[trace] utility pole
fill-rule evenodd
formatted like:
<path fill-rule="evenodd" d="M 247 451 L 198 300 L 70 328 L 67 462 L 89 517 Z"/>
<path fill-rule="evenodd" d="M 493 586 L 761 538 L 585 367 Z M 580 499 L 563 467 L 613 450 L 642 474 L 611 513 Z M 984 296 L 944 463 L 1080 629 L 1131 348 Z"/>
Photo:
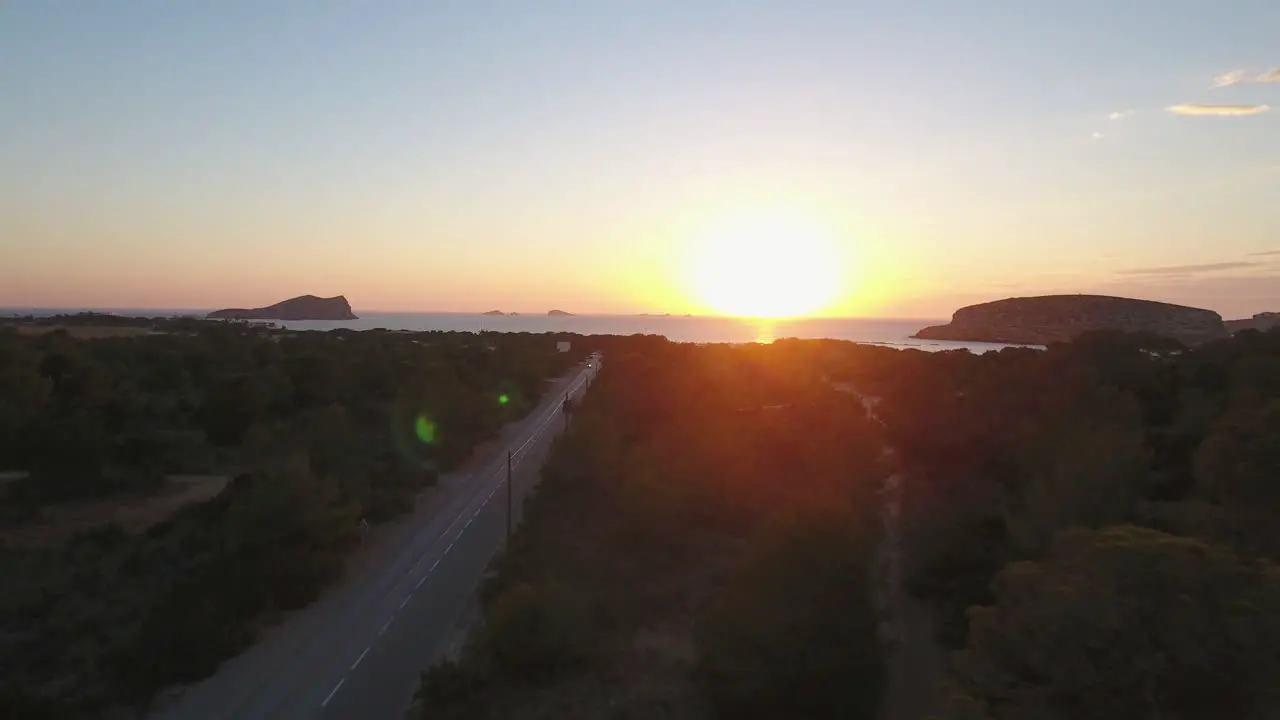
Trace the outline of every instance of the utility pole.
<path fill-rule="evenodd" d="M 506 532 L 507 542 L 509 546 L 512 530 L 512 453 L 508 449 L 507 458 L 507 483 L 506 481 L 507 499 Z"/>

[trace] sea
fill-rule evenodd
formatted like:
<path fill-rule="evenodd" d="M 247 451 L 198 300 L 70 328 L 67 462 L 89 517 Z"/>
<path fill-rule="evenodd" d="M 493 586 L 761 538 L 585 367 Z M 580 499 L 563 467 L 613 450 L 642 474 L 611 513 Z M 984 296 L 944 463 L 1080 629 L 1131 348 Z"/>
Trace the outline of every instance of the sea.
<path fill-rule="evenodd" d="M 658 315 L 591 315 L 553 316 L 536 314 L 492 315 L 461 313 L 370 313 L 349 321 L 272 321 L 275 326 L 293 330 L 374 329 L 417 331 L 507 332 L 601 334 L 625 335 L 640 334 L 661 335 L 675 342 L 704 343 L 768 343 L 781 338 L 832 339 L 895 347 L 935 351 L 963 349 L 980 353 L 1011 346 L 1003 344 L 920 340 L 910 336 L 923 327 L 947 323 L 944 319 L 811 318 L 775 320 L 698 316 Z M 43 316 L 90 311 L 142 317 L 203 316 L 210 311 L 199 309 L 80 308 L 0 308 L 0 316 Z"/>

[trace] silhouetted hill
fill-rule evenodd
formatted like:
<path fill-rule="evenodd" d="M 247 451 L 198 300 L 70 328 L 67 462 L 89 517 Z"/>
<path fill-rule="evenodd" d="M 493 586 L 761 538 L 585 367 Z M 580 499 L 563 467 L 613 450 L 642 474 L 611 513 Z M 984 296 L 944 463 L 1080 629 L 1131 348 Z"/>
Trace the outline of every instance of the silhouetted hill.
<path fill-rule="evenodd" d="M 507 314 L 502 311 L 498 310 L 491 310 L 483 313 L 484 316 L 504 316 Z"/>
<path fill-rule="evenodd" d="M 212 319 L 304 320 L 348 320 L 359 319 L 353 313 L 350 305 L 345 297 L 322 298 L 311 295 L 303 295 L 264 308 L 244 309 L 235 308 L 219 310 L 209 313 L 208 317 Z"/>
<path fill-rule="evenodd" d="M 1107 330 L 1149 333 L 1174 338 L 1186 343 L 1196 343 L 1223 337 L 1228 333 L 1220 315 L 1212 311 L 1159 302 L 1097 295 L 1054 295 L 1036 297 L 1012 298 L 960 308 L 954 314 L 950 324 L 923 328 L 913 336 L 920 339 L 1021 344 L 1043 344 L 1068 341 L 1086 331 Z"/>
<path fill-rule="evenodd" d="M 1246 329 L 1256 329 L 1262 331 L 1266 331 L 1274 327 L 1280 326 L 1280 313 L 1276 312 L 1264 312 L 1255 315 L 1251 318 L 1226 321 L 1225 325 L 1228 331 L 1234 333 Z"/>
<path fill-rule="evenodd" d="M 575 314 L 564 311 L 556 309 L 548 311 L 548 316 L 561 317 L 567 317 L 572 316 Z"/>

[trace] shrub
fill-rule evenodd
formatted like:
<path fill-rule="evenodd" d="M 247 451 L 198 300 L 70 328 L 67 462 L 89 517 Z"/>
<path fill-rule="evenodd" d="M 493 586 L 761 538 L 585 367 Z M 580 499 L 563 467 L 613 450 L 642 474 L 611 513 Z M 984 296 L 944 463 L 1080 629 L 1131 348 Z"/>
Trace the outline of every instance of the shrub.
<path fill-rule="evenodd" d="M 844 519 L 832 517 L 799 521 L 759 543 L 756 551 L 703 616 L 696 636 L 701 655 L 695 675 L 719 717 L 738 720 L 783 718 L 808 719 L 873 717 L 880 702 L 885 674 L 877 630 L 877 619 L 869 593 L 866 545 Z"/>
<path fill-rule="evenodd" d="M 486 665 L 506 680 L 541 680 L 552 677 L 580 664 L 586 658 L 587 642 L 584 604 L 562 586 L 553 583 L 537 585 L 522 583 L 510 588 L 498 597 L 486 614 L 486 624 L 479 639 L 478 649 Z"/>

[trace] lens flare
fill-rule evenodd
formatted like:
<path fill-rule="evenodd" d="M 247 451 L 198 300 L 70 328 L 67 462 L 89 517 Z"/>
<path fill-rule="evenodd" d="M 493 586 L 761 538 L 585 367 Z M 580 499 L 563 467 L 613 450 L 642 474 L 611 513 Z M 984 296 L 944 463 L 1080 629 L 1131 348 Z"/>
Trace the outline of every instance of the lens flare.
<path fill-rule="evenodd" d="M 508 395 L 504 393 L 499 396 L 498 399 L 499 404 L 503 405 L 507 405 L 509 403 L 510 399 Z"/>
<path fill-rule="evenodd" d="M 419 440 L 425 444 L 433 444 L 436 439 L 436 430 L 435 425 L 425 416 L 421 415 L 416 418 L 414 425 L 414 431 Z"/>

